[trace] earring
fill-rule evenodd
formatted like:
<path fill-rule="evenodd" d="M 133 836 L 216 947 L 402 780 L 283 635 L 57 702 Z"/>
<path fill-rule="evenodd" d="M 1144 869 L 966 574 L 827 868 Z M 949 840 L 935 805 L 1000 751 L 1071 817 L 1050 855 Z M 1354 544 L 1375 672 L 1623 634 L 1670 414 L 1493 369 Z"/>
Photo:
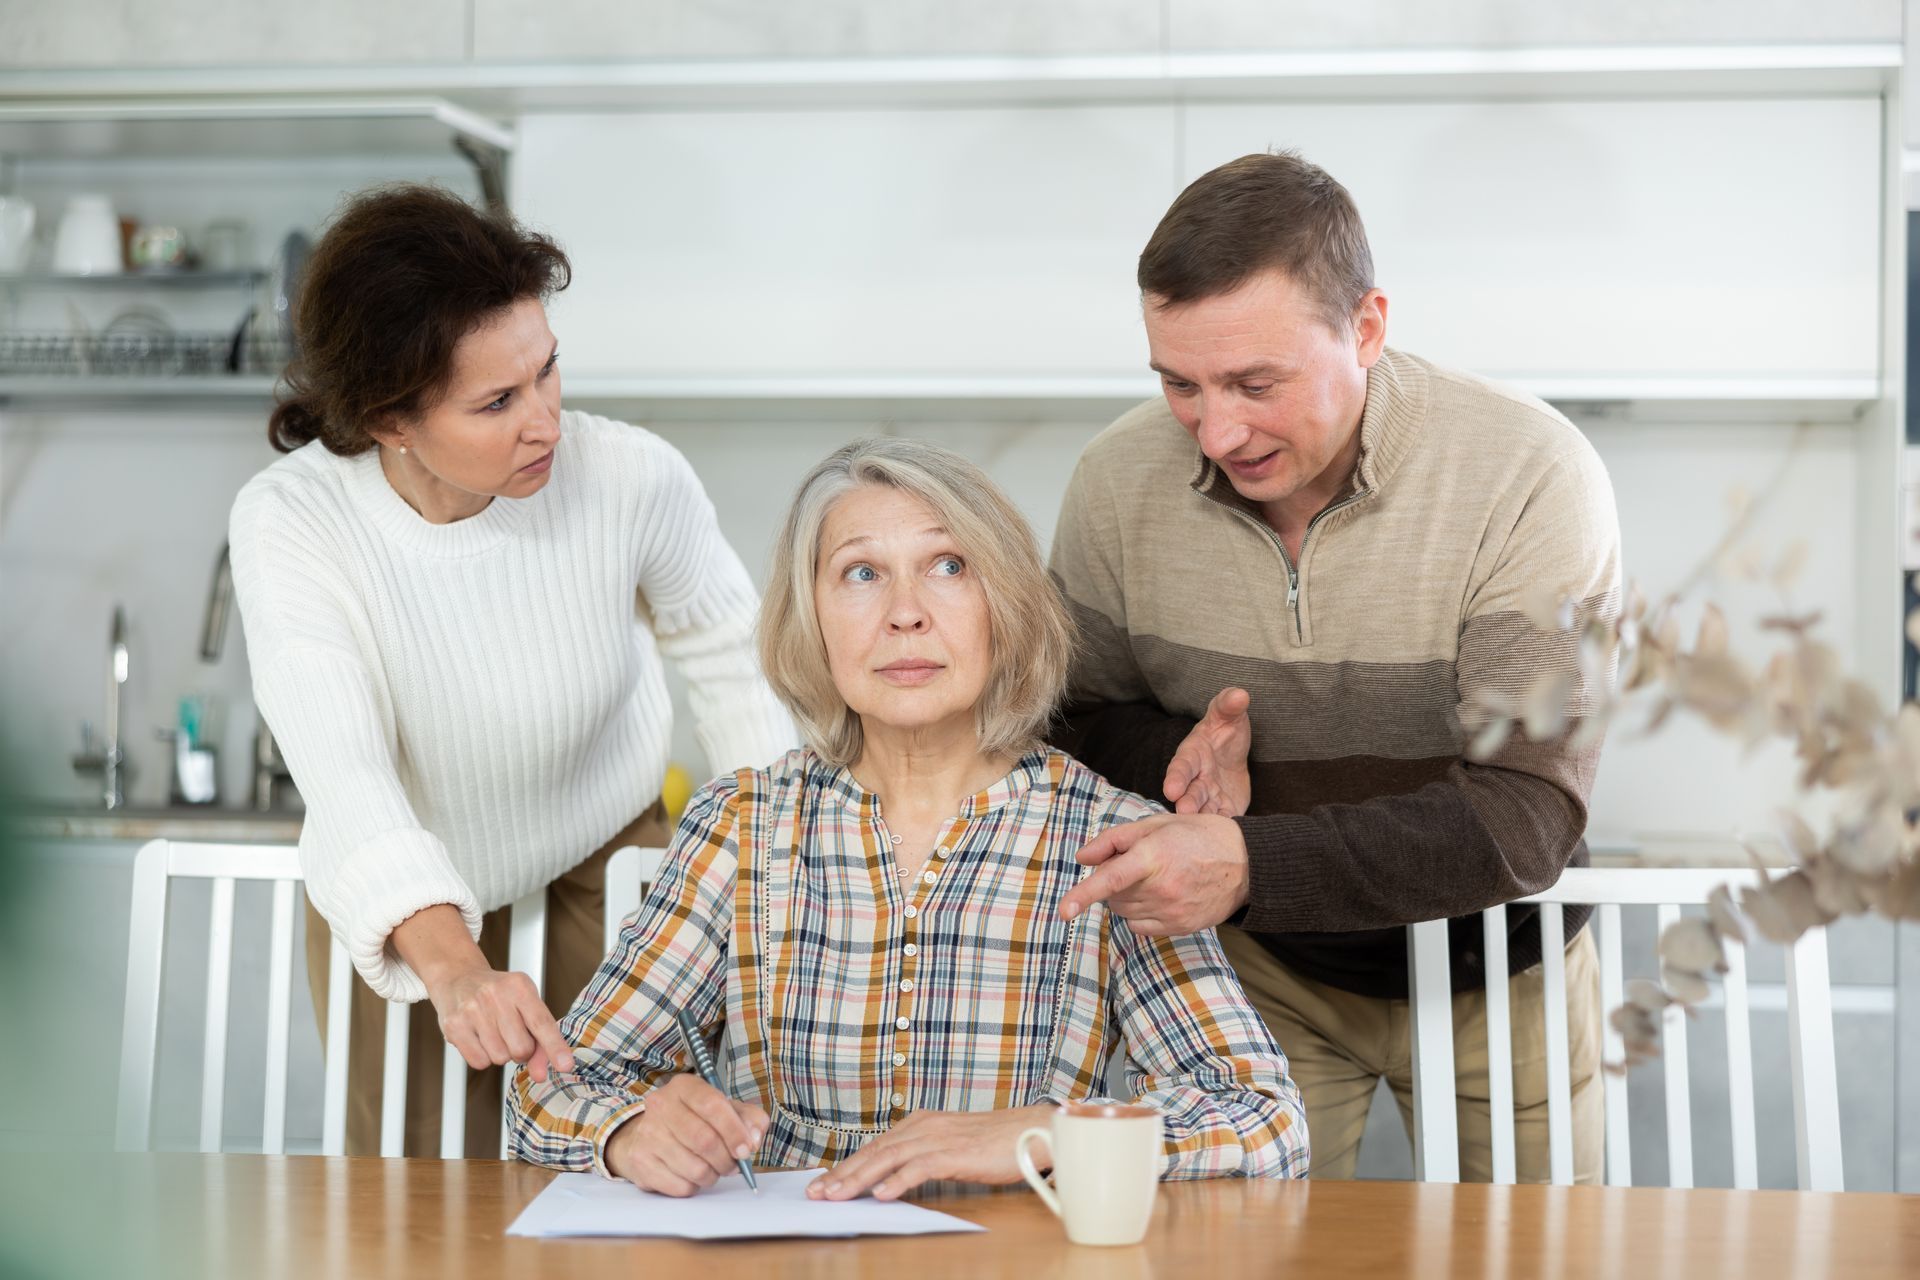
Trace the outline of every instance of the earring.
<path fill-rule="evenodd" d="M 403 445 L 399 447 L 399 452 L 404 455 L 409 451 L 406 446 Z"/>

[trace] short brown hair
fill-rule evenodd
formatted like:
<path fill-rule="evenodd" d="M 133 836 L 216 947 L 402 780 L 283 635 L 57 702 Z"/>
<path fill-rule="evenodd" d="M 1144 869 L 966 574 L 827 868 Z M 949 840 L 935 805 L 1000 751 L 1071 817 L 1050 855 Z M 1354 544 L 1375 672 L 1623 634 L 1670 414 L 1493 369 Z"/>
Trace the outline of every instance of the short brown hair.
<path fill-rule="evenodd" d="M 974 463 L 939 445 L 905 436 L 855 440 L 824 459 L 801 481 L 772 554 L 757 636 L 761 667 L 771 687 L 794 715 L 812 749 L 833 764 L 856 761 L 864 744 L 861 723 L 834 685 L 813 596 L 822 533 L 829 511 L 848 493 L 867 484 L 897 489 L 924 502 L 951 535 L 983 589 L 990 625 L 990 673 L 975 710 L 979 750 L 986 754 L 1023 753 L 1038 745 L 1065 685 L 1074 634 L 1071 620 L 1042 560 L 1031 527 L 1001 490 Z"/>
<path fill-rule="evenodd" d="M 1250 154 L 1217 167 L 1189 184 L 1164 215 L 1138 261 L 1138 287 L 1158 306 L 1174 306 L 1229 293 L 1260 272 L 1277 269 L 1313 294 L 1328 325 L 1345 331 L 1360 301 L 1374 286 L 1372 257 L 1361 218 L 1349 192 L 1325 171 L 1292 151 Z"/>
<path fill-rule="evenodd" d="M 415 419 L 442 396 L 452 375 L 455 349 L 461 339 L 519 301 L 545 298 L 570 284 L 571 264 L 551 238 L 523 230 L 508 215 L 477 209 L 449 190 L 422 184 L 400 184 L 363 191 L 349 200 L 318 244 L 299 285 L 294 326 L 297 354 L 285 373 L 286 391 L 269 418 L 269 441 L 284 453 L 318 438 L 331 453 L 351 457 L 376 447 L 371 431 L 390 421 Z"/>

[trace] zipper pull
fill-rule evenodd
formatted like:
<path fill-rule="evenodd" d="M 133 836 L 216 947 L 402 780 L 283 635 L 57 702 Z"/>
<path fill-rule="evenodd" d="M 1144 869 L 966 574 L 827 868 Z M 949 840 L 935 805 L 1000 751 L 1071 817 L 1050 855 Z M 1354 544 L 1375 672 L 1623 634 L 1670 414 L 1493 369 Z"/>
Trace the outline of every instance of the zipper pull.
<path fill-rule="evenodd" d="M 1289 573 L 1287 603 L 1288 608 L 1297 610 L 1298 588 L 1297 573 Z"/>

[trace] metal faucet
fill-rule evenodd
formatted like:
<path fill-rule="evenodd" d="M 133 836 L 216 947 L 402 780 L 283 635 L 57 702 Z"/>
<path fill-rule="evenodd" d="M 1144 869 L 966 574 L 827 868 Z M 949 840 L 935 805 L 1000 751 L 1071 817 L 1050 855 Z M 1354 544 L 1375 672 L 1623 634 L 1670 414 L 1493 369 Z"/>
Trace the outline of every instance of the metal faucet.
<path fill-rule="evenodd" d="M 108 677 L 103 736 L 97 748 L 94 742 L 91 722 L 82 722 L 82 751 L 73 757 L 72 766 L 81 773 L 99 772 L 102 777 L 102 793 L 105 807 L 110 810 L 123 807 L 125 800 L 124 790 L 125 758 L 121 736 L 122 690 L 130 672 L 124 608 L 116 603 L 113 609 L 110 634 Z"/>
<path fill-rule="evenodd" d="M 234 593 L 230 543 L 224 544 L 216 563 L 203 620 L 200 653 L 203 662 L 214 663 L 221 659 Z M 273 810 L 279 783 L 292 777 L 266 722 L 261 716 L 254 740 L 250 794 L 250 803 L 255 810 Z"/>
<path fill-rule="evenodd" d="M 215 568 L 203 620 L 200 648 L 200 656 L 205 663 L 218 662 L 223 652 L 227 620 L 233 596 L 233 582 L 230 544 L 223 544 Z"/>

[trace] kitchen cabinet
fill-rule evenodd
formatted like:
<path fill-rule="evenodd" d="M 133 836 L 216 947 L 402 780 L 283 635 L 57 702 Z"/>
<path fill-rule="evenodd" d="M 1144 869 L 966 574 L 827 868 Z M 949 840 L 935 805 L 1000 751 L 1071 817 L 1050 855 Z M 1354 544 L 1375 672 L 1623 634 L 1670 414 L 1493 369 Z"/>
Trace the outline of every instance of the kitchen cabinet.
<path fill-rule="evenodd" d="M 574 260 L 575 283 L 552 304 L 570 378 L 700 379 L 722 393 L 784 378 L 791 388 L 822 378 L 845 390 L 900 391 L 1005 379 L 1004 388 L 1034 390 L 1090 377 L 1110 395 L 1150 394 L 1130 266 L 1173 193 L 1175 118 L 1171 108 L 1121 106 L 962 110 L 539 114 L 523 118 L 510 200 L 518 216 L 557 235 Z"/>
<path fill-rule="evenodd" d="M 749 58 L 996 54 L 1076 55 L 1159 52 L 1162 26 L 1159 0 L 984 0 L 961 6 L 946 0 L 816 0 L 804 5 L 775 0 L 560 0 L 535 7 L 518 0 L 472 0 L 474 58 L 483 61 L 680 57 Z"/>
<path fill-rule="evenodd" d="M 1795 387 L 1853 387 L 1860 401 L 1879 395 L 1884 174 L 1881 100 L 1863 97 L 1674 101 L 1194 104 L 1182 114 L 1182 178 L 1189 179 L 1234 156 L 1271 147 L 1296 147 L 1347 185 L 1366 220 L 1378 279 L 1390 296 L 1393 341 L 1437 360 L 1520 383 L 1556 399 L 1580 399 L 1579 383 L 1601 400 L 1610 386 L 1631 397 L 1671 380 L 1721 387 L 1729 398 L 1796 397 Z"/>
<path fill-rule="evenodd" d="M 465 57 L 468 0 L 411 0 L 401 5 L 382 0 L 330 0 L 323 5 L 294 0 L 171 0 L 164 4 L 130 5 L 121 0 L 17 0 L 4 6 L 5 39 L 0 41 L 0 67 L 275 66 L 377 62 L 455 61 Z"/>
<path fill-rule="evenodd" d="M 738 404 L 816 399 L 1072 400 L 1114 403 L 1149 395 L 1132 264 L 1182 184 L 1227 158 L 1272 146 L 1297 147 L 1350 186 L 1367 221 L 1396 344 L 1524 387 L 1556 401 L 1816 402 L 1845 415 L 1880 396 L 1883 172 L 1880 99 L 1856 97 L 1640 102 L 1297 102 L 793 112 L 536 113 L 523 118 L 511 199 L 517 213 L 560 237 L 579 268 L 574 286 L 554 302 L 574 395 L 670 401 L 729 396 Z M 1791 155 L 1797 179 L 1781 183 L 1781 157 Z"/>
<path fill-rule="evenodd" d="M 1659 5 L 1523 4 L 1508 0 L 1444 0 L 1438 3 L 1408 3 L 1404 0 L 1361 0 L 1357 3 L 1288 6 L 1282 19 L 1273 9 L 1236 0 L 1168 0 L 1169 45 L 1175 50 L 1238 49 L 1403 49 L 1438 46 L 1476 48 L 1699 43 L 1721 44 L 1899 40 L 1902 32 L 1901 0 L 1830 0 L 1817 6 L 1785 0 L 1697 0 Z"/>

